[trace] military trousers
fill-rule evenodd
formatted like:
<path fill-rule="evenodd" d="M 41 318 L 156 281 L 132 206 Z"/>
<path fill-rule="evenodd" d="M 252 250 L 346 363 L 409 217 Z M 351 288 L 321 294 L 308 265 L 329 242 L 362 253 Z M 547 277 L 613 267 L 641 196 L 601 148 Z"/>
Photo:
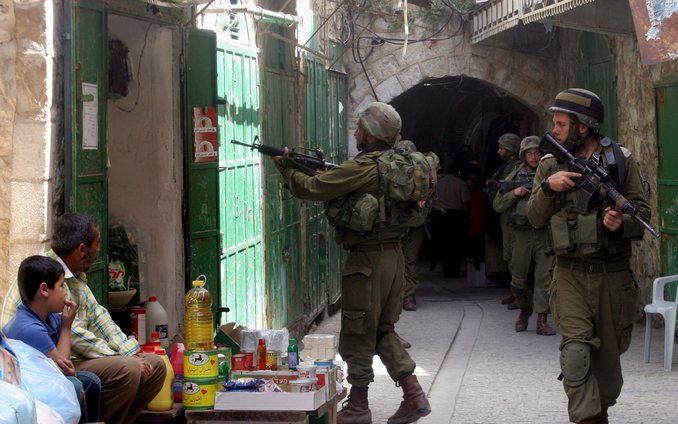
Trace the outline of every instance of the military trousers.
<path fill-rule="evenodd" d="M 419 253 L 423 240 L 424 231 L 423 226 L 411 228 L 408 233 L 404 236 L 402 241 L 403 245 L 403 251 L 405 263 L 405 280 L 404 297 L 414 297 L 416 288 L 418 284 L 418 269 Z"/>
<path fill-rule="evenodd" d="M 513 252 L 510 258 L 509 267 L 511 275 L 511 288 L 520 308 L 530 306 L 538 313 L 549 313 L 549 297 L 548 292 L 552 277 L 551 273 L 553 266 L 553 258 L 546 256 L 547 242 L 546 229 L 537 230 L 529 226 L 513 226 L 509 225 L 510 237 L 512 244 Z"/>
<path fill-rule="evenodd" d="M 568 398 L 568 416 L 573 423 L 598 415 L 602 407 L 609 407 L 615 404 L 620 393 L 623 383 L 620 355 L 627 350 L 631 340 L 631 334 L 637 306 L 637 286 L 629 269 L 607 272 L 601 269 L 604 265 L 594 265 L 574 260 L 567 266 L 561 266 L 557 257 L 550 293 L 550 304 L 555 323 L 562 336 L 560 351 L 568 344 L 576 342 L 590 346 L 590 370 L 584 379 L 575 383 L 563 378 L 564 389 Z"/>
<path fill-rule="evenodd" d="M 361 245 L 350 249 L 342 274 L 342 318 L 339 345 L 339 352 L 348 365 L 348 382 L 355 387 L 367 387 L 374 379 L 372 364 L 374 354 L 378 355 L 385 366 L 391 378 L 395 381 L 414 372 L 415 364 L 394 333 L 394 326 L 398 320 L 402 309 L 404 276 L 404 260 L 401 247 L 401 241 L 395 241 L 373 245 Z"/>

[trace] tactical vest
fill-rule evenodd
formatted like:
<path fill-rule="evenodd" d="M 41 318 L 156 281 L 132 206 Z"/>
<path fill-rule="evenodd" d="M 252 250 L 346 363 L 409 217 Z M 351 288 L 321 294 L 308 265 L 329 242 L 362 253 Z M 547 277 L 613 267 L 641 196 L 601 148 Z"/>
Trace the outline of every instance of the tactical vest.
<path fill-rule="evenodd" d="M 529 198 L 529 194 L 524 196 L 514 203 L 508 211 L 508 222 L 513 226 L 522 227 L 526 227 L 530 226 L 527 214 Z M 528 174 L 533 175 L 533 172 L 525 165 L 517 167 L 507 176 L 506 180 L 511 181 L 518 178 L 522 174 Z"/>
<path fill-rule="evenodd" d="M 630 242 L 605 231 L 602 222 L 607 201 L 599 195 L 594 196 L 590 211 L 583 211 L 578 208 L 580 198 L 583 194 L 577 187 L 565 192 L 554 193 L 555 213 L 550 219 L 548 238 L 551 251 L 558 256 L 600 258 L 612 258 L 630 255 Z M 602 149 L 593 154 L 610 172 L 613 185 L 626 197 L 625 185 L 627 169 L 625 157 L 621 149 L 614 141 L 607 146 L 602 146 Z M 559 163 L 555 160 L 551 160 L 548 176 L 558 171 L 571 171 L 566 163 Z M 544 156 L 545 160 L 551 156 Z"/>
<path fill-rule="evenodd" d="M 325 212 L 329 223 L 335 228 L 337 241 L 342 243 L 347 233 L 353 233 L 365 239 L 387 239 L 398 238 L 405 234 L 410 228 L 423 225 L 434 201 L 437 178 L 438 157 L 433 153 L 425 154 L 418 152 L 405 153 L 400 151 L 388 150 L 365 156 L 374 159 L 379 177 L 379 194 L 355 193 L 325 202 Z"/>

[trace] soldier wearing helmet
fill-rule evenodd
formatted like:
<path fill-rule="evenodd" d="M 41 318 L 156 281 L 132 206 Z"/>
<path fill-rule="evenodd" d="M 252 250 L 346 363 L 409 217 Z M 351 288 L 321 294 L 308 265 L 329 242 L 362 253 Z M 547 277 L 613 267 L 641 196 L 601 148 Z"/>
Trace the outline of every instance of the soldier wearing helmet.
<path fill-rule="evenodd" d="M 380 357 L 391 377 L 404 391 L 404 400 L 394 415 L 389 418 L 388 424 L 411 422 L 430 413 L 430 405 L 414 374 L 415 364 L 397 337 L 394 328 L 401 312 L 404 278 L 404 261 L 401 243 L 403 232 L 386 236 L 375 228 L 355 230 L 350 225 L 342 226 L 333 224 L 339 240 L 348 252 L 342 275 L 342 321 L 340 333 L 339 352 L 348 365 L 348 380 L 351 385 L 348 403 L 338 414 L 338 423 L 372 423 L 368 400 L 368 386 L 374 379 L 372 362 L 375 351 Z M 325 202 L 326 213 L 331 222 L 341 222 L 344 205 L 350 205 L 357 197 L 361 203 L 344 216 L 352 222 L 373 211 L 374 205 L 368 200 L 380 198 L 381 189 L 377 159 L 382 155 L 391 151 L 400 137 L 401 118 L 394 108 L 385 103 L 373 102 L 358 114 L 358 125 L 354 134 L 360 154 L 319 175 L 309 176 L 291 167 L 285 167 L 284 158 L 275 158 L 293 196 L 301 199 Z"/>
<path fill-rule="evenodd" d="M 506 215 L 513 245 L 513 251 L 509 265 L 511 277 L 511 290 L 520 309 L 520 313 L 515 324 L 515 332 L 521 332 L 527 329 L 529 318 L 534 310 L 538 315 L 536 331 L 538 335 L 554 335 L 555 331 L 549 324 L 547 318 L 549 312 L 548 297 L 548 290 L 551 280 L 552 259 L 546 255 L 546 247 L 547 235 L 545 229 L 535 229 L 529 223 L 527 216 L 527 205 L 536 170 L 541 157 L 539 136 L 528 136 L 521 141 L 519 156 L 522 161 L 521 165 L 508 175 L 500 187 L 493 203 L 495 211 Z"/>
<path fill-rule="evenodd" d="M 547 228 L 550 252 L 556 257 L 549 302 L 556 326 L 562 336 L 560 362 L 564 389 L 569 399 L 568 412 L 571 421 L 581 423 L 608 423 L 608 408 L 616 403 L 623 384 L 620 355 L 628 349 L 636 309 L 637 289 L 629 264 L 631 240 L 643 238 L 644 228 L 629 216 L 609 207 L 599 193 L 584 208 L 580 201 L 585 195 L 576 184 L 581 174 L 572 171 L 567 162 L 552 155 L 545 155 L 539 163 L 528 205 L 528 219 L 535 228 Z M 637 207 L 643 219 L 649 220 L 650 211 L 644 192 L 638 167 L 630 152 L 598 132 L 604 117 L 603 103 L 596 94 L 584 89 L 572 88 L 559 92 L 551 108 L 554 137 L 574 155 L 591 160 L 609 169 L 612 184 Z"/>
<path fill-rule="evenodd" d="M 505 133 L 497 139 L 498 147 L 497 153 L 504 163 L 500 166 L 494 174 L 486 183 L 486 192 L 491 203 L 496 196 L 498 187 L 498 182 L 507 178 L 516 168 L 520 166 L 521 162 L 518 156 L 521 141 L 519 136 L 513 133 Z M 510 263 L 511 255 L 513 251 L 511 236 L 513 235 L 508 225 L 508 216 L 503 212 L 500 216 L 500 221 L 502 245 L 502 255 L 505 262 Z M 517 309 L 518 306 L 513 295 L 502 300 L 502 304 L 508 304 L 509 309 Z"/>

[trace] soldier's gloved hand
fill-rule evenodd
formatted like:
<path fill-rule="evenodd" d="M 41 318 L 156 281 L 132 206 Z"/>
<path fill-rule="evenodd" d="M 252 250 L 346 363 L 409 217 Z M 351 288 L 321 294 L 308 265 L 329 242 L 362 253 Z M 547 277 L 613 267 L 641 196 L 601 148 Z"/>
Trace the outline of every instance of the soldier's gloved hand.
<path fill-rule="evenodd" d="M 523 187 L 517 187 L 517 188 L 513 190 L 513 194 L 518 197 L 523 197 L 531 192 L 532 191 L 527 188 Z"/>
<path fill-rule="evenodd" d="M 620 212 L 615 210 L 608 206 L 604 209 L 605 214 L 603 220 L 603 226 L 612 233 L 621 229 L 623 225 L 623 214 Z"/>
<path fill-rule="evenodd" d="M 273 157 L 274 163 L 279 172 L 284 175 L 284 171 L 287 166 L 286 162 L 288 158 L 289 153 L 289 149 L 285 146 L 283 150 L 285 155 L 281 156 L 277 156 Z"/>
<path fill-rule="evenodd" d="M 582 176 L 580 173 L 564 171 L 558 171 L 552 175 L 547 178 L 547 182 L 552 190 L 556 192 L 561 192 L 569 190 L 574 187 L 577 183 L 572 178 L 578 178 Z"/>

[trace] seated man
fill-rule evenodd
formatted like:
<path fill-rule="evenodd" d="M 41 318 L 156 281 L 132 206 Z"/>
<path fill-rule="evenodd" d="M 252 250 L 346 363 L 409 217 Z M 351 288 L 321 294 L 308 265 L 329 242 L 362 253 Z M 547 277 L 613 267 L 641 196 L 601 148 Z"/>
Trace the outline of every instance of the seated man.
<path fill-rule="evenodd" d="M 71 328 L 71 356 L 76 371 L 91 371 L 100 378 L 102 390 L 101 420 L 111 424 L 131 423 L 161 389 L 164 381 L 166 370 L 162 360 L 158 355 L 141 353 L 137 341 L 129 339 L 112 320 L 108 311 L 98 303 L 87 284 L 86 272 L 95 261 L 100 247 L 100 231 L 94 219 L 89 215 L 68 213 L 63 215 L 56 220 L 51 243 L 52 249 L 46 255 L 63 265 L 65 276 L 66 299 L 74 302 L 78 309 Z M 21 303 L 16 283 L 7 294 L 5 317 L 11 317 Z"/>
<path fill-rule="evenodd" d="M 2 329 L 8 338 L 19 340 L 34 348 L 53 360 L 74 385 L 81 408 L 81 422 L 99 421 L 99 415 L 101 390 L 99 378 L 88 370 L 76 373 L 73 364 L 70 360 L 70 334 L 77 307 L 72 301 L 66 300 L 66 291 L 64 287 L 64 271 L 61 265 L 52 259 L 42 256 L 32 256 L 25 259 L 20 265 L 17 279 L 22 302 L 17 309 L 14 318 Z"/>

